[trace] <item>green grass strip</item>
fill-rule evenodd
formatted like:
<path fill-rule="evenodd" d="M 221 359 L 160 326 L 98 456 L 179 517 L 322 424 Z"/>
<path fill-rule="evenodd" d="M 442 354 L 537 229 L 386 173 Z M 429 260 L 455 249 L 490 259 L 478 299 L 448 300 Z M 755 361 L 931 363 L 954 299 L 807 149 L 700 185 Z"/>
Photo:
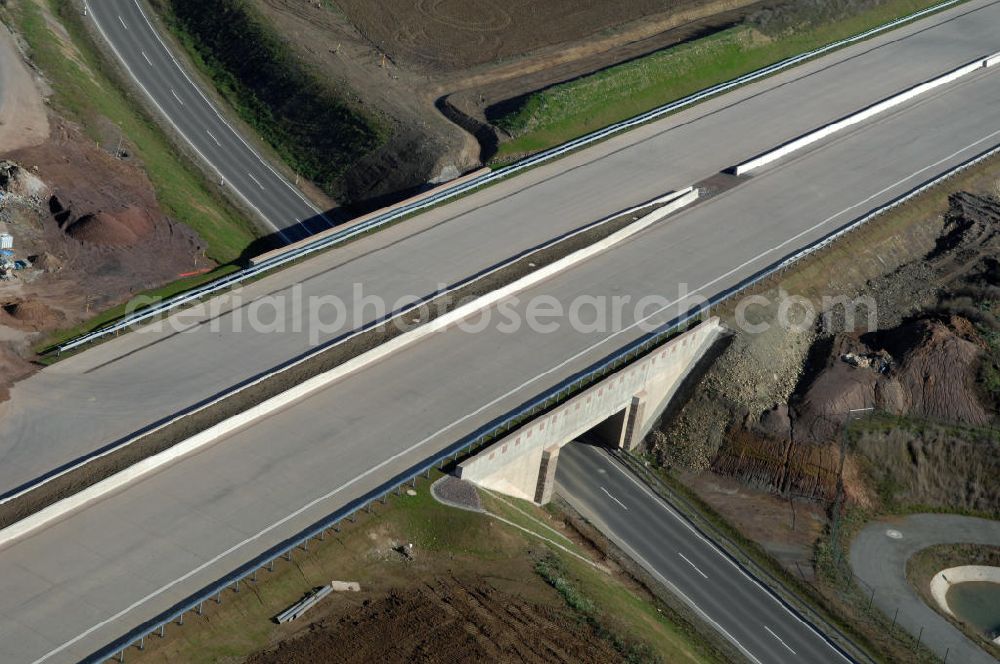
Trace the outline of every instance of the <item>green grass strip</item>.
<path fill-rule="evenodd" d="M 558 145 L 715 85 L 738 77 L 788 58 L 865 31 L 936 4 L 926 0 L 888 0 L 881 4 L 850 17 L 799 28 L 781 28 L 777 35 L 769 36 L 748 25 L 737 26 L 700 39 L 663 50 L 526 96 L 518 108 L 494 119 L 494 123 L 514 138 L 501 145 L 494 161 L 501 164 Z"/>

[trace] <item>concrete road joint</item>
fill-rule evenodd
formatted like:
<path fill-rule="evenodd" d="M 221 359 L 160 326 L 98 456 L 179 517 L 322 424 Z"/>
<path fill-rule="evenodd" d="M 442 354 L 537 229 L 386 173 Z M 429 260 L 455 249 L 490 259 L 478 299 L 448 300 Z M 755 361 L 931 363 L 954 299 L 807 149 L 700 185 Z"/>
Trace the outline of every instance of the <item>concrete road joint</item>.
<path fill-rule="evenodd" d="M 698 189 L 688 188 L 656 200 L 664 205 L 604 239 L 541 268 L 511 283 L 388 341 L 253 407 L 221 422 L 159 453 L 147 458 L 0 530 L 0 548 L 67 516 L 71 513 L 218 441 L 244 427 L 294 403 L 392 354 L 477 313 L 517 293 L 532 287 L 628 239 L 676 211 L 698 199 Z"/>

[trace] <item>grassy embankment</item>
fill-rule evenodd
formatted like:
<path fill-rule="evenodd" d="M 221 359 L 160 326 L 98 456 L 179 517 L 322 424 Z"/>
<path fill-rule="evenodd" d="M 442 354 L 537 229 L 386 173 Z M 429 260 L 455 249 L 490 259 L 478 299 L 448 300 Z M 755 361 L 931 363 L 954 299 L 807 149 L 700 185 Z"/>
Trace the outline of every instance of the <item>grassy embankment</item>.
<path fill-rule="evenodd" d="M 154 5 L 200 69 L 237 113 L 264 139 L 289 166 L 335 198 L 344 199 L 340 178 L 351 167 L 385 141 L 389 131 L 387 120 L 362 109 L 349 94 L 317 76 L 293 55 L 288 45 L 257 16 L 247 3 L 236 0 L 153 0 Z"/>
<path fill-rule="evenodd" d="M 208 186 L 187 158 L 176 151 L 152 119 L 117 84 L 82 23 L 83 18 L 74 3 L 64 0 L 25 0 L 8 11 L 20 33 L 28 44 L 30 58 L 50 82 L 53 90 L 51 102 L 56 111 L 81 125 L 94 140 L 99 140 L 101 119 L 110 120 L 132 144 L 137 155 L 156 190 L 158 201 L 165 213 L 194 229 L 206 244 L 206 256 L 219 264 L 227 264 L 237 259 L 256 237 L 253 227 Z M 54 33 L 43 13 L 42 1 L 67 29 L 70 43 Z"/>
<path fill-rule="evenodd" d="M 89 137 L 99 142 L 102 128 L 110 120 L 130 142 L 134 153 L 155 188 L 158 203 L 166 214 L 192 228 L 205 243 L 206 257 L 220 265 L 212 272 L 180 280 L 141 294 L 156 298 L 169 296 L 236 270 L 236 261 L 259 236 L 253 225 L 212 189 L 186 156 L 178 152 L 153 120 L 119 84 L 87 32 L 77 7 L 67 0 L 27 0 L 4 10 L 4 19 L 11 21 L 28 46 L 30 58 L 50 83 L 53 91 L 50 101 L 56 112 L 80 125 Z M 47 345 L 96 328 L 125 314 L 125 304 L 104 312 L 87 322 L 54 335 L 42 345 Z M 57 35 L 45 15 L 48 10 L 66 29 L 66 35 Z"/>
<path fill-rule="evenodd" d="M 256 582 L 246 582 L 241 593 L 226 592 L 223 604 L 206 603 L 205 616 L 187 615 L 184 627 L 168 627 L 165 639 L 146 639 L 146 652 L 129 651 L 129 661 L 148 663 L 183 661 L 195 664 L 242 658 L 274 643 L 289 631 L 272 623 L 271 617 L 301 597 L 306 590 L 338 578 L 360 582 L 364 595 L 375 598 L 395 589 L 415 588 L 438 577 L 478 578 L 502 590 L 554 607 L 564 603 L 588 626 L 620 646 L 624 656 L 636 661 L 699 662 L 711 661 L 698 646 L 661 615 L 609 575 L 536 538 L 484 515 L 443 506 L 430 496 L 427 483 L 419 483 L 416 496 L 392 497 L 386 506 L 376 506 L 373 515 L 360 514 L 356 523 L 343 522 L 341 532 L 310 543 L 307 551 L 295 550 L 292 563 L 277 561 L 273 572 L 261 571 Z M 388 542 L 413 542 L 414 561 L 408 564 L 396 555 L 381 555 Z M 358 603 L 352 597 L 334 596 L 329 602 L 334 610 Z M 526 528 L 546 538 L 553 535 L 530 518 L 523 519 Z"/>
<path fill-rule="evenodd" d="M 888 0 L 881 4 L 845 17 L 796 15 L 734 27 L 704 38 L 670 48 L 525 96 L 516 107 L 490 119 L 513 138 L 501 144 L 493 162 L 500 164 L 552 147 L 714 85 L 866 30 L 938 3 L 926 0 Z"/>

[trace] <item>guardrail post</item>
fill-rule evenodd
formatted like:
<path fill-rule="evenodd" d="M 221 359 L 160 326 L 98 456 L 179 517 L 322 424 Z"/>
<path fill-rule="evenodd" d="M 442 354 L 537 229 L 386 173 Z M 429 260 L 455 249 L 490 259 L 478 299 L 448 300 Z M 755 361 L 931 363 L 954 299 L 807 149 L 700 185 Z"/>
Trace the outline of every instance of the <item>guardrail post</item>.
<path fill-rule="evenodd" d="M 178 619 L 177 623 L 180 627 L 184 625 L 184 614 L 185 613 L 181 612 Z"/>
<path fill-rule="evenodd" d="M 284 555 L 286 561 L 291 562 L 292 557 L 291 550 L 288 550 Z"/>
<path fill-rule="evenodd" d="M 308 538 L 306 538 L 300 545 L 303 551 L 309 552 L 308 551 Z"/>
<path fill-rule="evenodd" d="M 348 518 L 350 519 L 351 523 L 356 523 L 356 513 L 354 512 L 352 512 L 349 516 Z"/>
<path fill-rule="evenodd" d="M 159 637 L 161 638 L 165 638 L 165 625 L 161 624 L 159 628 Z"/>
<path fill-rule="evenodd" d="M 268 570 L 269 572 L 273 572 L 274 566 L 274 559 L 271 559 L 268 564 Z"/>
<path fill-rule="evenodd" d="M 124 649 L 118 652 L 118 662 L 123 663 L 125 662 L 125 653 Z"/>
<path fill-rule="evenodd" d="M 234 591 L 235 593 L 239 593 L 240 591 L 239 587 L 240 581 L 238 578 L 235 582 L 234 587 Z"/>
<path fill-rule="evenodd" d="M 215 600 L 216 602 L 216 604 L 221 604 L 221 591 L 220 591 L 218 592 L 217 592 Z"/>
<path fill-rule="evenodd" d="M 257 579 L 258 570 L 259 569 L 255 568 L 252 574 L 251 581 L 255 583 L 256 583 Z"/>
<path fill-rule="evenodd" d="M 198 615 L 201 616 L 203 615 L 203 602 L 199 602 L 199 603 L 196 610 Z"/>
<path fill-rule="evenodd" d="M 139 641 L 138 648 L 140 651 L 144 651 L 145 648 L 144 643 L 145 636 L 141 636 Z"/>
<path fill-rule="evenodd" d="M 325 537 L 326 530 L 325 528 L 320 530 L 320 532 L 318 536 L 319 541 L 324 541 Z"/>
<path fill-rule="evenodd" d="M 339 521 L 334 523 L 332 527 L 333 531 L 338 533 L 340 532 Z"/>

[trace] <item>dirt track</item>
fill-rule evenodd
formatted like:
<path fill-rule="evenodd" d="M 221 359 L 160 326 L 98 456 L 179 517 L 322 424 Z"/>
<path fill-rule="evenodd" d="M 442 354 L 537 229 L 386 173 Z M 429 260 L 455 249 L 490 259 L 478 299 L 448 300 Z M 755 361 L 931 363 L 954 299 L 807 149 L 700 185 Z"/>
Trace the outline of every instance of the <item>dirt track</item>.
<path fill-rule="evenodd" d="M 383 662 L 387 664 L 417 662 L 524 662 L 541 664 L 551 662 L 604 663 L 618 660 L 621 656 L 589 627 L 563 610 L 532 603 L 484 584 L 453 578 L 437 578 L 411 590 L 395 591 L 312 625 L 303 635 L 282 642 L 273 650 L 255 655 L 247 660 L 248 664 L 312 664 L 316 662 Z"/>
<path fill-rule="evenodd" d="M 49 125 L 45 103 L 41 93 L 15 45 L 13 36 L 5 27 L 0 27 L 0 156 L 14 150 L 42 144 L 49 136 Z"/>

